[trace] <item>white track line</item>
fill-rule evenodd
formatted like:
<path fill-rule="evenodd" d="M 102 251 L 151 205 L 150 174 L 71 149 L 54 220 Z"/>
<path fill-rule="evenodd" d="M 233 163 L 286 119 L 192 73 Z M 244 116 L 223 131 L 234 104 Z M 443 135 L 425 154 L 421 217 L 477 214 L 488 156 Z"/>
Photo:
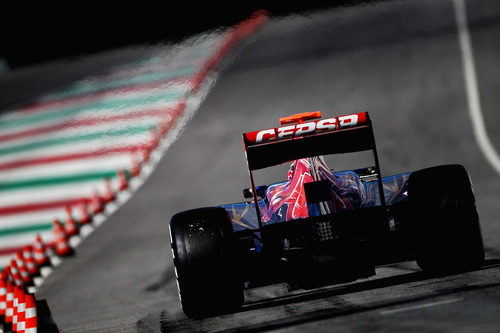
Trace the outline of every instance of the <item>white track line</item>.
<path fill-rule="evenodd" d="M 389 315 L 397 313 L 415 310 L 432 307 L 440 305 L 463 301 L 463 298 L 455 298 L 451 299 L 439 301 L 421 304 L 404 307 L 394 309 L 390 310 L 381 311 L 380 314 L 383 315 Z"/>
<path fill-rule="evenodd" d="M 453 0 L 454 7 L 458 32 L 458 37 L 461 50 L 463 69 L 466 87 L 467 100 L 469 109 L 470 116 L 472 121 L 475 138 L 482 152 L 485 156 L 487 160 L 495 171 L 500 175 L 500 157 L 496 151 L 487 134 L 483 116 L 481 110 L 480 100 L 474 59 L 470 36 L 468 28 L 465 0 Z"/>

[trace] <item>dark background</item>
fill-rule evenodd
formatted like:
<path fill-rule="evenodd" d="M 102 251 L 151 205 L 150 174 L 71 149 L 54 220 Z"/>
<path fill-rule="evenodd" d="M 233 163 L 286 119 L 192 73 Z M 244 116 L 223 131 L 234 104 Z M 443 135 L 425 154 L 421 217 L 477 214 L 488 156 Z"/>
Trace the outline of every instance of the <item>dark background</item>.
<path fill-rule="evenodd" d="M 193 34 L 223 26 L 231 26 L 250 16 L 256 10 L 265 9 L 273 16 L 280 16 L 340 6 L 348 6 L 368 1 L 356 0 L 337 0 L 323 1 L 317 0 L 298 2 L 289 1 L 203 2 L 173 2 L 169 1 L 150 3 L 140 1 L 99 4 L 93 4 L 82 2 L 68 2 L 64 5 L 33 5 L 26 2 L 16 2 L 16 4 L 5 4 L 2 9 L 0 57 L 7 61 L 9 67 L 14 68 L 62 58 L 73 58 L 88 54 L 133 44 L 152 44 L 164 41 L 177 41 Z"/>

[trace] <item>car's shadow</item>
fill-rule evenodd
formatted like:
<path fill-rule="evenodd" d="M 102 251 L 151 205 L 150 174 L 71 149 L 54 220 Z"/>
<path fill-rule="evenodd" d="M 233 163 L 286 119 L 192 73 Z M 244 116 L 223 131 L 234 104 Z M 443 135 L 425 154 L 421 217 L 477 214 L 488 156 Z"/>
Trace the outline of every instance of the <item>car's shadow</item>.
<path fill-rule="evenodd" d="M 451 272 L 440 274 L 431 274 L 420 271 L 408 273 L 366 281 L 362 281 L 340 286 L 333 286 L 326 288 L 322 288 L 303 292 L 299 294 L 282 296 L 246 304 L 242 311 L 248 311 L 289 304 L 313 300 L 327 297 L 344 295 L 363 291 L 389 287 L 414 282 L 446 277 L 450 277 L 454 275 L 465 273 L 466 272 Z M 482 270 L 500 267 L 500 259 L 487 259 L 479 270 Z M 461 289 L 466 290 L 467 286 Z"/>
<path fill-rule="evenodd" d="M 306 291 L 295 294 L 269 298 L 246 303 L 240 312 L 226 315 L 196 320 L 187 318 L 182 314 L 168 316 L 165 311 L 161 313 L 160 324 L 162 332 L 186 331 L 247 332 L 255 332 L 271 330 L 320 320 L 391 307 L 395 307 L 445 296 L 466 291 L 478 290 L 500 286 L 500 282 L 479 285 L 455 284 L 451 287 L 410 297 L 401 297 L 383 301 L 375 301 L 360 305 L 340 303 L 336 306 L 327 307 L 319 310 L 313 307 L 303 308 L 304 312 L 282 315 L 277 315 L 274 320 L 270 312 L 295 304 L 302 303 L 314 303 L 326 298 L 351 294 L 365 291 L 397 286 L 415 282 L 436 282 L 430 280 L 453 280 L 465 272 L 459 272 L 443 274 L 428 274 L 421 271 L 389 276 L 366 281 L 354 282 L 346 285 L 334 286 Z M 475 271 L 481 271 L 500 268 L 500 258 L 486 259 L 483 266 Z M 262 312 L 265 316 L 255 315 Z"/>

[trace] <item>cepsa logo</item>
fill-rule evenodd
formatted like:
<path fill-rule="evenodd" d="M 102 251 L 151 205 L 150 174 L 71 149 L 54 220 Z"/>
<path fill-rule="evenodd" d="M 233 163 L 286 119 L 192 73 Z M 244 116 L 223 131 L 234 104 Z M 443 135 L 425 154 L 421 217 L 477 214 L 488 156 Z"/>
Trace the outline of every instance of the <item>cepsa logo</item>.
<path fill-rule="evenodd" d="M 334 131 L 345 128 L 357 126 L 366 123 L 367 118 L 365 113 L 354 114 L 336 117 L 298 124 L 290 125 L 281 127 L 246 133 L 247 140 L 251 143 L 263 143 L 303 136 L 311 134 L 315 134 L 330 131 Z"/>

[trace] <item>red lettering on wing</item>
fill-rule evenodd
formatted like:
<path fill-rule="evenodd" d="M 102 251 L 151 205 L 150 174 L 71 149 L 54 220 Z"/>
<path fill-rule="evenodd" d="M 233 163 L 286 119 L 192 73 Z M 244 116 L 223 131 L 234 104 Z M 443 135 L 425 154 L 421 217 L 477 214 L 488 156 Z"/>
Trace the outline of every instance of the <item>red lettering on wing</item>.
<path fill-rule="evenodd" d="M 367 113 L 365 112 L 330 118 L 309 122 L 275 128 L 246 133 L 247 142 L 256 144 L 288 139 L 304 136 L 316 133 L 322 133 L 328 131 L 335 131 L 366 124 L 367 120 Z"/>

